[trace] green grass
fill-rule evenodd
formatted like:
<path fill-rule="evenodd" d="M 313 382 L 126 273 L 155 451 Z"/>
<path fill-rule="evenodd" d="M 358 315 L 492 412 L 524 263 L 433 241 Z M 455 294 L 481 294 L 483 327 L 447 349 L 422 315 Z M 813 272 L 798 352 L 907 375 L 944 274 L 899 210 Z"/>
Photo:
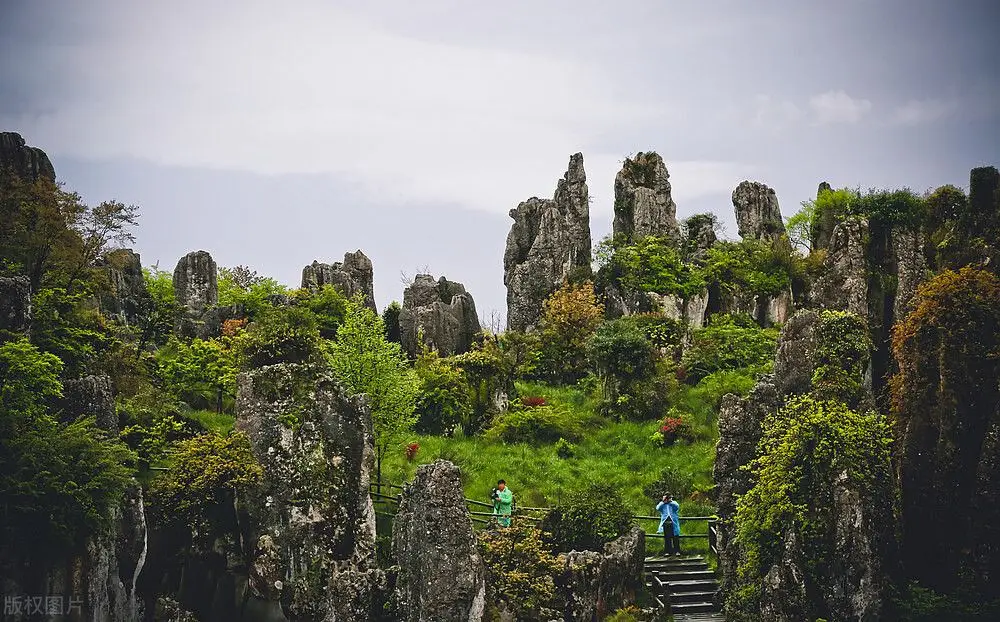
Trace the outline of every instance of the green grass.
<path fill-rule="evenodd" d="M 232 430 L 235 422 L 234 416 L 209 410 L 193 410 L 188 412 L 184 413 L 184 417 L 197 423 L 208 432 L 214 432 L 225 437 Z"/>
<path fill-rule="evenodd" d="M 583 435 L 573 456 L 565 459 L 557 456 L 554 444 L 532 445 L 522 443 L 508 444 L 480 437 L 448 437 L 413 434 L 395 451 L 385 457 L 382 479 L 396 484 L 413 479 L 417 466 L 442 458 L 460 466 L 466 498 L 485 501 L 498 479 L 505 479 L 515 494 L 518 506 L 549 507 L 558 504 L 569 492 L 596 482 L 609 483 L 619 490 L 631 511 L 637 515 L 654 516 L 657 499 L 645 496 L 643 490 L 658 479 L 666 466 L 690 474 L 695 490 L 703 491 L 710 488 L 715 445 L 714 436 L 689 444 L 679 443 L 671 447 L 657 447 L 649 440 L 659 422 L 612 422 L 594 414 L 597 400 L 574 388 L 519 384 L 520 396 L 544 396 L 549 403 L 571 409 L 583 424 Z M 703 501 L 680 499 L 682 516 L 714 514 L 714 509 Z M 403 444 L 417 442 L 420 447 L 412 463 L 405 459 Z M 684 533 L 705 533 L 705 522 L 693 522 L 683 526 Z M 705 549 L 705 540 L 686 540 L 690 550 Z M 641 521 L 646 532 L 654 532 L 658 521 Z M 657 539 L 648 546 L 654 552 L 660 548 L 662 540 Z"/>

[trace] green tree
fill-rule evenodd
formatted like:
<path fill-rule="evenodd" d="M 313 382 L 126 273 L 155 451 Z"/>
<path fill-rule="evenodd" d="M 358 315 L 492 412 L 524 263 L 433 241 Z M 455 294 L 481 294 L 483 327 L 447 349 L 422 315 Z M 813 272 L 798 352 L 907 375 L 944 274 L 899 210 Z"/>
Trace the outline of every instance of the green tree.
<path fill-rule="evenodd" d="M 269 297 L 287 295 L 289 290 L 274 279 L 260 276 L 249 268 L 241 265 L 234 268 L 220 268 L 218 278 L 218 305 L 223 306 L 237 306 L 241 308 L 248 318 L 254 319 L 272 305 Z"/>
<path fill-rule="evenodd" d="M 244 368 L 251 368 L 282 363 L 301 363 L 320 360 L 322 351 L 322 341 L 319 330 L 319 323 L 315 314 L 305 308 L 296 306 L 278 307 L 267 307 L 253 322 L 239 340 L 237 346 L 240 365 Z"/>
<path fill-rule="evenodd" d="M 629 388 L 636 383 L 650 378 L 656 373 L 657 350 L 634 319 L 630 318 L 622 318 L 600 325 L 589 343 L 590 355 L 602 383 L 605 405 L 615 404 L 622 393 L 628 393 Z"/>
<path fill-rule="evenodd" d="M 343 323 L 348 312 L 349 301 L 339 290 L 330 285 L 325 285 L 317 291 L 301 290 L 299 303 L 310 311 L 316 316 L 321 337 L 325 339 L 334 339 L 338 329 Z"/>
<path fill-rule="evenodd" d="M 401 331 L 399 323 L 399 315 L 402 309 L 401 304 L 397 301 L 392 301 L 386 308 L 382 315 L 383 321 L 386 328 L 386 337 L 389 342 L 401 343 Z"/>
<path fill-rule="evenodd" d="M 329 360 L 336 375 L 350 393 L 366 395 L 370 404 L 375 434 L 376 466 L 377 478 L 381 481 L 381 464 L 386 452 L 398 443 L 400 438 L 411 430 L 416 420 L 415 408 L 418 386 L 415 376 L 400 345 L 387 340 L 383 320 L 373 311 L 356 301 L 351 304 L 345 323 L 338 331 L 337 338 L 329 349 Z"/>
<path fill-rule="evenodd" d="M 552 380 L 562 383 L 572 383 L 585 376 L 589 365 L 587 354 L 587 344 L 602 320 L 603 309 L 596 299 L 592 282 L 585 282 L 579 285 L 565 284 L 544 302 L 540 333 L 543 373 Z"/>
<path fill-rule="evenodd" d="M 160 357 L 160 373 L 171 388 L 179 397 L 187 401 L 194 397 L 206 398 L 215 406 L 216 412 L 223 412 L 223 403 L 225 397 L 235 397 L 236 377 L 238 369 L 235 349 L 231 338 L 205 340 L 195 339 L 188 343 L 176 339 L 160 352 L 169 353 Z"/>
<path fill-rule="evenodd" d="M 417 415 L 416 430 L 424 434 L 446 434 L 451 432 L 455 426 L 467 421 L 472 407 L 470 401 L 470 391 L 462 371 L 439 356 L 436 350 L 425 349 L 417 358 L 414 368 L 419 384 L 415 405 Z"/>
<path fill-rule="evenodd" d="M 168 340 L 172 333 L 180 308 L 176 301 L 172 281 L 172 275 L 168 272 L 159 270 L 157 266 L 151 266 L 143 269 L 145 286 L 149 296 L 145 301 L 148 307 L 140 310 L 138 321 L 139 340 L 137 349 L 141 352 L 147 344 L 162 345 Z"/>
<path fill-rule="evenodd" d="M 86 538 L 111 526 L 112 510 L 132 481 L 134 454 L 97 427 L 93 418 L 86 418 L 64 425 L 48 410 L 48 404 L 62 394 L 58 379 L 62 366 L 55 356 L 42 352 L 25 340 L 17 340 L 0 345 L 0 540 L 6 544 L 8 554 L 19 563 L 45 563 L 70 551 L 81 551 Z"/>

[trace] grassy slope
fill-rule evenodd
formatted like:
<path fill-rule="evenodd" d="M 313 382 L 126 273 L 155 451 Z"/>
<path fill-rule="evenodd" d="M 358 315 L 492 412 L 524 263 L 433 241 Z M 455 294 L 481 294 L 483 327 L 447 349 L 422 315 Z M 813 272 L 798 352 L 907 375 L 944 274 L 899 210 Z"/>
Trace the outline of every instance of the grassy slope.
<path fill-rule="evenodd" d="M 550 506 L 558 504 L 563 495 L 590 482 L 609 482 L 620 490 L 631 510 L 638 515 L 653 515 L 657 499 L 645 496 L 642 489 L 657 480 L 665 466 L 691 474 L 695 490 L 707 490 L 710 485 L 715 443 L 713 436 L 689 445 L 681 443 L 669 448 L 656 448 L 648 438 L 657 430 L 657 422 L 612 422 L 594 416 L 595 401 L 575 389 L 532 384 L 521 386 L 521 395 L 542 395 L 550 402 L 572 408 L 582 421 L 594 421 L 578 444 L 574 456 L 564 459 L 557 457 L 554 445 L 507 444 L 478 437 L 465 438 L 413 435 L 407 441 L 419 443 L 420 448 L 413 462 L 407 462 L 401 449 L 387 457 L 383 469 L 383 480 L 397 483 L 411 479 L 418 465 L 442 458 L 452 461 L 461 468 L 466 497 L 485 501 L 498 478 L 506 479 L 521 506 Z M 711 506 L 691 500 L 681 499 L 682 515 L 704 515 L 713 513 Z M 714 429 L 714 409 L 701 404 L 699 419 L 713 418 L 696 422 L 705 428 Z M 685 533 L 704 532 L 705 523 L 693 523 L 685 528 Z M 642 523 L 647 532 L 655 531 L 656 521 Z M 684 393 L 683 398 L 698 403 L 699 397 Z"/>

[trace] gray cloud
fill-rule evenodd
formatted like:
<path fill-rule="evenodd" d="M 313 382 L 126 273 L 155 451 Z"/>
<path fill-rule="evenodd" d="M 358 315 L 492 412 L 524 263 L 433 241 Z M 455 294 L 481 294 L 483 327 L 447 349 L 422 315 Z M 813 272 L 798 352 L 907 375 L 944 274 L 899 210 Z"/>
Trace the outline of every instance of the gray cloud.
<path fill-rule="evenodd" d="M 500 6 L 443 0 L 357 4 L 320 2 L 131 3 L 115 0 L 75 4 L 41 0 L 0 5 L 0 127 L 19 131 L 51 154 L 60 173 L 94 200 L 125 192 L 146 208 L 139 249 L 158 257 L 216 244 L 224 255 L 294 281 L 301 264 L 361 246 L 375 259 L 380 304 L 399 294 L 395 273 L 425 265 L 467 283 L 483 309 L 504 307 L 500 265 L 509 209 L 530 195 L 550 196 L 571 152 L 583 150 L 592 194 L 595 237 L 610 229 L 613 177 L 625 154 L 656 148 L 667 160 L 681 216 L 712 209 L 731 224 L 730 190 L 744 178 L 761 179 L 776 189 L 787 216 L 826 179 L 837 185 L 931 186 L 966 182 L 969 167 L 1000 160 L 995 25 L 1000 10 L 989 0 L 955 3 L 927 0 L 825 3 L 724 1 L 712 3 L 517 1 Z M 190 225 L 194 219 L 229 229 L 207 232 Z"/>

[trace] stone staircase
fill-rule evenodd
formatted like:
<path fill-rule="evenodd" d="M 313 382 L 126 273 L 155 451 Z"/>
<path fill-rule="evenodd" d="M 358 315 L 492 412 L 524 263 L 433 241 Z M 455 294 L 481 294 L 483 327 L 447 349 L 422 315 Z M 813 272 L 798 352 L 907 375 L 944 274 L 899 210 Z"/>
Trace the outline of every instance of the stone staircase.
<path fill-rule="evenodd" d="M 716 575 L 709 567 L 702 556 L 647 557 L 645 561 L 645 579 L 647 588 L 665 610 L 671 613 L 675 622 L 703 622 L 713 621 L 724 622 L 724 618 L 715 602 L 718 586 Z"/>

